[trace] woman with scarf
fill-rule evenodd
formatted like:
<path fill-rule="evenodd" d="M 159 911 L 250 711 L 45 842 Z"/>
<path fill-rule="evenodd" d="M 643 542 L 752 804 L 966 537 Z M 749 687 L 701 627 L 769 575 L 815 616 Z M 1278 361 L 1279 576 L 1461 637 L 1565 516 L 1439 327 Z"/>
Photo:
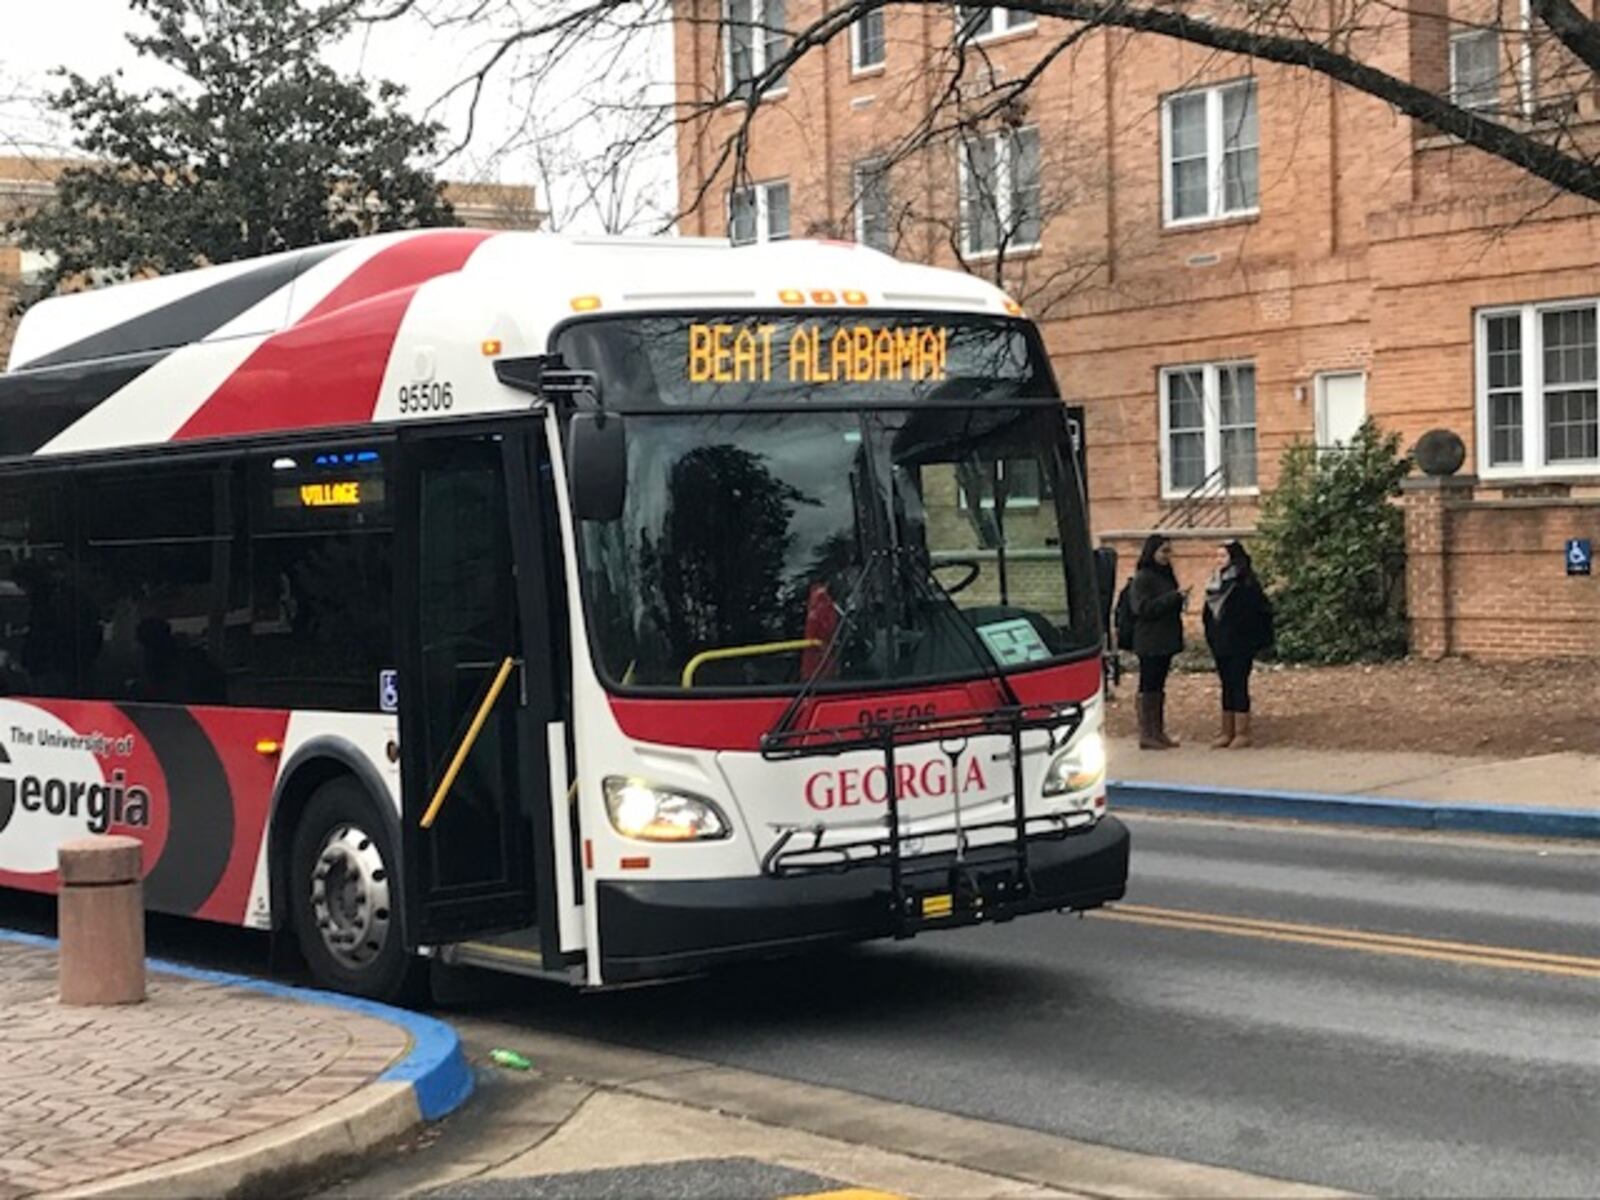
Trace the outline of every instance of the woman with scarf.
<path fill-rule="evenodd" d="M 1170 540 L 1158 534 L 1151 534 L 1144 543 L 1130 587 L 1129 601 L 1134 617 L 1134 649 L 1140 666 L 1137 705 L 1140 749 L 1170 749 L 1180 744 L 1165 732 L 1165 684 L 1173 657 L 1183 648 L 1182 613 L 1187 604 L 1188 590 L 1180 590 L 1172 567 Z"/>
<path fill-rule="evenodd" d="M 1211 743 L 1213 748 L 1244 748 L 1252 745 L 1249 682 L 1255 655 L 1274 643 L 1272 608 L 1254 572 L 1249 554 L 1237 540 L 1220 545 L 1216 556 L 1217 569 L 1207 585 L 1203 621 L 1208 645 L 1214 657 L 1221 685 L 1222 714 L 1220 735 Z"/>

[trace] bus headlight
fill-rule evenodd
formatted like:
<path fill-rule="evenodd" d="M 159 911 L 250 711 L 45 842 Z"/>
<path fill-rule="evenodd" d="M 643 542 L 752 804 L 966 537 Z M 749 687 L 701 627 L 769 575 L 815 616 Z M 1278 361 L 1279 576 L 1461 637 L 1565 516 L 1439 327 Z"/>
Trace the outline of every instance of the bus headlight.
<path fill-rule="evenodd" d="M 731 827 L 722 813 L 712 801 L 691 794 L 656 786 L 635 778 L 607 777 L 602 784 L 609 818 L 614 829 L 625 837 L 648 841 L 673 842 L 720 839 L 730 836 Z"/>
<path fill-rule="evenodd" d="M 1103 779 L 1106 767 L 1106 750 L 1104 738 L 1099 731 L 1091 731 L 1055 756 L 1047 769 L 1042 786 L 1042 794 L 1047 797 L 1059 796 L 1082 791 L 1093 787 Z"/>

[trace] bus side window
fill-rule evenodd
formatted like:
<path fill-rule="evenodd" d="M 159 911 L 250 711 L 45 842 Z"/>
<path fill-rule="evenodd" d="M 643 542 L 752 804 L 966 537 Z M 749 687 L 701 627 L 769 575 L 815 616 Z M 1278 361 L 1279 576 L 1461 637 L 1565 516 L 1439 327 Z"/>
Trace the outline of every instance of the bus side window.
<path fill-rule="evenodd" d="M 379 672 L 394 666 L 392 582 L 393 531 L 390 516 L 387 452 L 371 447 L 304 447 L 261 455 L 250 464 L 251 535 L 248 667 L 238 689 L 242 702 L 266 707 L 340 711 L 377 711 Z"/>
<path fill-rule="evenodd" d="M 40 477 L 13 476 L 0 482 L 0 695 L 70 697 L 76 694 L 76 664 L 80 654 L 88 656 L 99 637 L 98 622 L 77 591 L 65 543 L 62 488 Z"/>
<path fill-rule="evenodd" d="M 86 476 L 80 488 L 81 581 L 96 608 L 100 627 L 100 645 L 80 663 L 84 698 L 203 705 L 228 702 L 228 630 L 244 619 L 231 581 L 238 573 L 233 471 L 223 466 L 144 469 L 137 473 L 109 472 Z"/>

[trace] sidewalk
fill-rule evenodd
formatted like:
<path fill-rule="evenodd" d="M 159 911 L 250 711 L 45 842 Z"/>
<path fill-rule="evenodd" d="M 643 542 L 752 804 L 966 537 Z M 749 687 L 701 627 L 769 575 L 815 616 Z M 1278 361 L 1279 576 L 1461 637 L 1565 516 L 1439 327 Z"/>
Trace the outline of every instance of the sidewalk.
<path fill-rule="evenodd" d="M 725 1200 L 945 1198 L 1218 1197 L 1322 1197 L 1340 1192 L 1213 1166 L 1141 1154 L 682 1058 L 543 1032 L 520 1031 L 514 1047 L 533 1061 L 531 1071 L 505 1071 L 486 1064 L 486 1042 L 471 1055 L 483 1065 L 471 1119 L 447 1121 L 422 1144 L 404 1147 L 367 1171 L 320 1194 L 327 1200 L 421 1196 L 431 1200 L 626 1200 L 635 1197 Z"/>
<path fill-rule="evenodd" d="M 219 1195 L 269 1180 L 285 1180 L 390 1140 L 465 1098 L 471 1084 L 455 1038 L 441 1023 L 378 1005 L 187 968 L 152 965 L 144 1004 L 73 1009 L 56 1003 L 56 946 L 49 940 L 4 931 L 0 940 L 0 1200 L 38 1194 L 149 1196 Z"/>
<path fill-rule="evenodd" d="M 1555 836 L 1600 837 L 1600 756 L 1573 752 L 1541 754 L 1523 758 L 1489 758 L 1420 753 L 1318 750 L 1260 744 L 1245 750 L 1210 750 L 1203 740 L 1169 751 L 1141 751 L 1133 738 L 1113 738 L 1109 745 L 1112 804 L 1126 806 L 1432 828 L 1456 828 Z"/>

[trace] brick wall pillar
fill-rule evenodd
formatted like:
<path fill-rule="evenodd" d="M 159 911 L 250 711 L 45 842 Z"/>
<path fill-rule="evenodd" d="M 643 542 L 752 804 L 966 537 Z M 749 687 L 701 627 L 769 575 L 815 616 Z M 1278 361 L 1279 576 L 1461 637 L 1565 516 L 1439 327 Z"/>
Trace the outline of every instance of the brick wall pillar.
<path fill-rule="evenodd" d="M 1448 546 L 1450 505 L 1470 498 L 1477 481 L 1473 476 L 1424 476 L 1407 479 L 1402 486 L 1405 515 L 1406 591 L 1409 652 L 1424 659 L 1435 660 L 1451 653 L 1451 611 Z"/>

